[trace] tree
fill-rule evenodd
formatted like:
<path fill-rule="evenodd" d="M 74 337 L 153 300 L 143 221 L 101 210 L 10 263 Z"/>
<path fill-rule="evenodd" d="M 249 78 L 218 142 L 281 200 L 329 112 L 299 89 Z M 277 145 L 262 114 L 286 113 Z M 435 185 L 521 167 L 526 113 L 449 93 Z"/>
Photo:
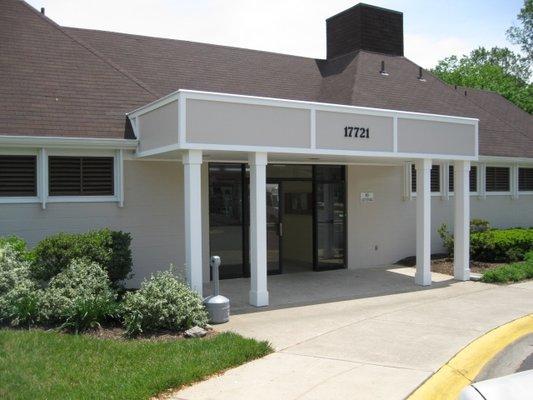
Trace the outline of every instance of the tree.
<path fill-rule="evenodd" d="M 437 76 L 445 82 L 449 84 L 494 91 L 498 93 L 529 113 L 533 113 L 533 85 L 529 83 L 530 73 L 527 62 L 519 55 L 506 48 L 495 47 L 490 50 L 481 47 L 462 57 L 450 56 L 440 61 L 432 71 Z"/>
<path fill-rule="evenodd" d="M 507 36 L 511 42 L 520 46 L 524 55 L 518 54 L 507 48 L 494 47 L 490 50 L 480 47 L 472 51 L 469 55 L 465 55 L 460 58 L 454 55 L 441 60 L 432 71 L 437 76 L 449 84 L 494 91 L 498 93 L 529 113 L 533 113 L 533 85 L 531 81 L 531 68 L 533 64 L 533 0 L 524 0 L 524 5 L 517 17 L 521 25 L 512 27 L 507 30 Z"/>
<path fill-rule="evenodd" d="M 511 43 L 519 45 L 525 54 L 530 66 L 533 62 L 533 0 L 524 0 L 524 5 L 517 17 L 521 25 L 522 26 L 513 26 L 507 30 L 507 36 Z"/>

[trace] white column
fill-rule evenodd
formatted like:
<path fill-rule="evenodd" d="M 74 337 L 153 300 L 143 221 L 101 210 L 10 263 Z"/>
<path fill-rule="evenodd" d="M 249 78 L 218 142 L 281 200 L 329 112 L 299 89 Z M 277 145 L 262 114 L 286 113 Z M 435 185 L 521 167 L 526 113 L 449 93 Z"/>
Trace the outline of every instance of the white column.
<path fill-rule="evenodd" d="M 417 188 L 416 211 L 416 264 L 415 283 L 419 285 L 426 286 L 431 284 L 431 198 L 430 171 L 431 173 L 432 161 L 429 159 L 417 160 L 415 165 L 417 174 Z"/>
<path fill-rule="evenodd" d="M 267 258 L 266 215 L 266 177 L 267 153 L 252 153 L 249 155 L 250 175 L 250 266 L 251 286 L 249 294 L 249 301 L 251 305 L 259 307 L 268 305 L 269 297 L 267 289 Z"/>
<path fill-rule="evenodd" d="M 203 276 L 202 278 L 202 249 L 201 188 L 201 174 L 202 152 L 198 150 L 189 150 L 183 155 L 184 173 L 184 189 L 185 199 L 184 203 L 185 227 L 186 274 L 188 285 L 202 297 Z"/>
<path fill-rule="evenodd" d="M 454 220 L 454 277 L 458 280 L 465 281 L 470 279 L 469 258 L 470 242 L 469 244 L 470 224 L 470 190 L 469 183 L 470 161 L 456 161 L 454 164 L 454 201 L 455 205 Z"/>

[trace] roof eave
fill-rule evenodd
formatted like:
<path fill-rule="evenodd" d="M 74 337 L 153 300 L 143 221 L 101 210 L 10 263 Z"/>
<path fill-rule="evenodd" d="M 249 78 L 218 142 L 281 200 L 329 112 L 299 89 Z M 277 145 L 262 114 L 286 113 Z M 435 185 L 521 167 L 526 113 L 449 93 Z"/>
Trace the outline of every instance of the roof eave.
<path fill-rule="evenodd" d="M 14 135 L 0 135 L 0 146 L 17 147 L 43 147 L 66 148 L 108 149 L 125 150 L 129 149 L 133 150 L 137 148 L 138 143 L 138 139 L 120 139 L 104 138 L 74 137 L 30 136 Z"/>

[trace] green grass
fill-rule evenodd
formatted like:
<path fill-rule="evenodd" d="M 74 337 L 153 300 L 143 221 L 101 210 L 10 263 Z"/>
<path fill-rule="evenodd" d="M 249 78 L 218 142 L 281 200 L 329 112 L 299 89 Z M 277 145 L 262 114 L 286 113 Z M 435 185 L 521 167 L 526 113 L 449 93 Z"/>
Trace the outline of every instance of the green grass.
<path fill-rule="evenodd" d="M 528 279 L 533 279 L 533 252 L 531 252 L 526 255 L 526 260 L 523 262 L 509 264 L 491 269 L 484 272 L 481 279 L 483 282 L 492 283 L 501 283 L 516 282 Z"/>
<path fill-rule="evenodd" d="M 179 387 L 205 378 L 216 373 L 270 353 L 271 349 L 267 343 L 244 338 L 232 333 L 223 333 L 208 339 L 194 339 L 169 341 L 125 340 L 100 339 L 84 335 L 72 335 L 36 330 L 27 331 L 2 329 L 0 333 L 0 399 L 146 399 L 167 389 Z"/>

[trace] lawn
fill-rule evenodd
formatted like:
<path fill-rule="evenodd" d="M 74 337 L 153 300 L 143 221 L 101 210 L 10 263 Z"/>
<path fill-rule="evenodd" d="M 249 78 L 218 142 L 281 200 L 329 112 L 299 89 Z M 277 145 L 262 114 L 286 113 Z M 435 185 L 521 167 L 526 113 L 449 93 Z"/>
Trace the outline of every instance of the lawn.
<path fill-rule="evenodd" d="M 0 329 L 0 399 L 146 399 L 169 388 L 176 388 L 205 378 L 216 373 L 268 354 L 272 350 L 267 343 L 244 338 L 233 333 L 223 333 L 207 339 L 195 339 L 164 341 L 102 339 L 84 335 L 74 335 L 36 330 L 31 331 Z"/>

